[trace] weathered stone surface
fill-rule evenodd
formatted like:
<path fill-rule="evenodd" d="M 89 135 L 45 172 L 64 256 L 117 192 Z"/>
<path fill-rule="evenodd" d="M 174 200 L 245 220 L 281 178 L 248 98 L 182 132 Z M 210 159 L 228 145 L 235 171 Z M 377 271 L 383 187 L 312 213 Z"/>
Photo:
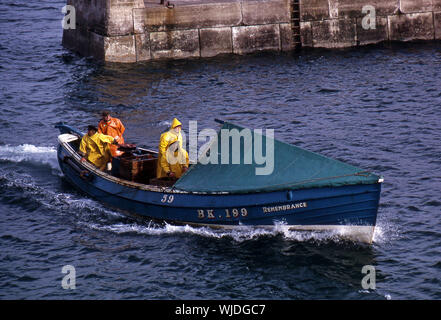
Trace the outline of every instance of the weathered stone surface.
<path fill-rule="evenodd" d="M 363 17 L 367 15 L 369 7 L 370 6 L 374 8 L 376 16 L 383 16 L 392 15 L 397 8 L 399 4 L 399 0 L 357 0 L 329 0 L 330 14 L 331 18 L 337 18 L 342 19 Z M 363 8 L 367 9 L 363 13 Z"/>
<path fill-rule="evenodd" d="M 111 62 L 136 62 L 136 57 L 135 40 L 133 35 L 127 35 L 125 36 L 120 36 L 104 37 L 104 60 Z"/>
<path fill-rule="evenodd" d="M 200 38 L 201 54 L 202 57 L 211 57 L 220 54 L 228 53 L 232 53 L 232 31 L 230 27 L 225 27 L 223 28 L 205 28 L 199 30 L 200 34 Z"/>
<path fill-rule="evenodd" d="M 233 44 L 233 52 L 239 54 L 244 54 L 264 50 L 280 50 L 280 29 L 278 23 L 273 25 L 246 26 L 234 27 L 232 28 Z"/>
<path fill-rule="evenodd" d="M 99 34 L 90 31 L 89 36 L 89 49 L 90 55 L 99 60 L 105 60 L 104 49 L 104 39 L 105 37 Z"/>
<path fill-rule="evenodd" d="M 295 49 L 295 46 L 293 36 L 292 25 L 289 23 L 284 23 L 279 25 L 280 30 L 281 48 L 282 51 L 287 51 Z"/>
<path fill-rule="evenodd" d="M 119 35 L 125 35 L 133 33 L 132 11 L 132 7 L 119 7 L 115 8 L 111 8 L 108 13 L 106 35 L 112 36 Z"/>
<path fill-rule="evenodd" d="M 329 5 L 328 0 L 300 0 L 300 9 L 301 21 L 322 20 L 329 19 Z"/>
<path fill-rule="evenodd" d="M 246 25 L 275 24 L 278 23 L 289 23 L 291 15 L 290 9 L 290 0 L 265 0 L 261 1 L 246 1 L 242 2 L 242 8 L 243 24 Z"/>
<path fill-rule="evenodd" d="M 106 0 L 111 2 L 108 8 L 107 13 L 106 35 L 112 36 L 117 35 L 126 35 L 134 33 L 133 18 L 133 10 L 136 8 L 144 8 L 144 0 Z"/>
<path fill-rule="evenodd" d="M 77 26 L 77 29 L 69 29 L 63 30 L 63 38 L 62 43 L 65 47 L 78 53 L 83 56 L 95 56 L 94 52 L 90 46 L 90 33 L 87 29 Z"/>
<path fill-rule="evenodd" d="M 410 13 L 427 12 L 432 11 L 432 0 L 400 0 L 400 9 L 402 13 Z"/>
<path fill-rule="evenodd" d="M 313 45 L 314 47 L 335 48 L 348 47 L 356 45 L 356 23 L 354 19 L 330 19 L 332 20 L 316 21 L 312 22 L 312 29 Z"/>
<path fill-rule="evenodd" d="M 313 45 L 312 23 L 313 22 L 301 22 L 300 25 L 301 34 L 301 38 L 302 46 L 308 47 L 312 47 Z"/>
<path fill-rule="evenodd" d="M 172 10 L 163 6 L 151 7 L 147 7 L 143 9 L 134 9 L 134 29 L 136 33 L 162 31 L 184 29 L 193 29 L 213 27 L 236 26 L 241 24 L 242 18 L 240 6 L 240 2 L 235 1 L 233 2 L 209 3 L 204 3 L 189 5 L 176 6 Z"/>
<path fill-rule="evenodd" d="M 419 39 L 422 40 L 427 40 L 434 39 L 433 17 L 431 12 L 426 13 L 404 14 L 393 16 L 388 16 L 389 22 L 389 39 L 399 41 L 406 41 Z"/>
<path fill-rule="evenodd" d="M 433 11 L 438 12 L 436 11 L 441 11 L 441 0 L 432 0 Z"/>
<path fill-rule="evenodd" d="M 97 30 L 103 31 L 105 26 L 106 20 L 106 1 L 100 0 L 91 1 L 89 0 L 67 0 L 66 4 L 75 7 L 75 18 L 78 25 L 88 29 Z"/>
<path fill-rule="evenodd" d="M 64 47 L 74 51 L 76 51 L 77 47 L 77 30 L 79 29 L 64 29 L 63 31 L 62 44 Z"/>
<path fill-rule="evenodd" d="M 371 29 L 372 28 L 365 28 L 362 23 L 363 18 L 357 18 L 357 42 L 359 45 L 363 45 L 376 43 L 388 40 L 387 17 L 377 17 L 375 20 L 375 28 Z"/>
<path fill-rule="evenodd" d="M 178 58 L 198 57 L 200 54 L 198 30 L 194 29 L 192 30 L 182 30 L 159 32 L 154 32 L 150 33 L 151 51 L 151 55 L 153 59 L 170 58 Z"/>
<path fill-rule="evenodd" d="M 337 19 L 339 16 L 339 2 L 338 0 L 336 1 L 330 0 L 328 1 L 329 9 L 329 17 L 332 19 Z"/>
<path fill-rule="evenodd" d="M 88 30 L 85 28 L 80 27 L 82 26 L 77 26 L 76 41 L 76 50 L 80 55 L 85 56 L 89 56 L 94 54 L 89 50 L 89 44 L 90 40 L 89 38 L 90 34 Z"/>
<path fill-rule="evenodd" d="M 441 12 L 434 12 L 434 21 L 435 35 L 435 39 L 441 39 Z"/>
<path fill-rule="evenodd" d="M 141 34 L 135 34 L 136 48 L 136 57 L 137 61 L 146 61 L 151 59 L 150 46 L 150 37 L 149 33 L 145 33 Z"/>

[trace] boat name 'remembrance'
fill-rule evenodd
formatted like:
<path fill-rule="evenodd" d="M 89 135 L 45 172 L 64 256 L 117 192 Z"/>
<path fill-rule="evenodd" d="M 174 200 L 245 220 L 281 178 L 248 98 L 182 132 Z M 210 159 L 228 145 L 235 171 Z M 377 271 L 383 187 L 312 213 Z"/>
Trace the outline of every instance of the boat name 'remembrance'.
<path fill-rule="evenodd" d="M 217 216 L 219 219 L 226 218 L 237 218 L 240 216 L 244 217 L 248 216 L 248 210 L 245 208 L 235 208 L 231 209 L 224 209 L 224 214 L 217 214 L 214 209 L 197 209 L 198 218 L 201 219 L 207 218 L 210 219 L 216 219 Z M 299 202 L 295 203 L 277 206 L 267 207 L 262 207 L 263 212 L 266 213 L 284 211 L 302 208 L 307 208 L 307 202 Z"/>
<path fill-rule="evenodd" d="M 296 203 L 278 206 L 266 207 L 262 207 L 264 213 L 268 213 L 275 212 L 284 211 L 301 208 L 306 208 L 307 206 L 307 202 L 298 202 L 300 203 Z"/>

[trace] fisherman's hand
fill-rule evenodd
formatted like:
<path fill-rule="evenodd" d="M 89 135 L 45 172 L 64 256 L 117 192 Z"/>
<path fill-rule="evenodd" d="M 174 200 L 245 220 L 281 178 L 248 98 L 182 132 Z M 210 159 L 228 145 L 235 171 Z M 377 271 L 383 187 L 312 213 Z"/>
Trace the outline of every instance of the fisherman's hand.
<path fill-rule="evenodd" d="M 81 162 L 85 162 L 86 160 L 83 156 L 81 159 Z"/>
<path fill-rule="evenodd" d="M 188 167 L 183 167 L 182 170 L 184 174 L 188 169 Z"/>
<path fill-rule="evenodd" d="M 169 176 L 167 177 L 174 178 L 175 178 L 175 173 L 171 171 L 167 174 Z"/>

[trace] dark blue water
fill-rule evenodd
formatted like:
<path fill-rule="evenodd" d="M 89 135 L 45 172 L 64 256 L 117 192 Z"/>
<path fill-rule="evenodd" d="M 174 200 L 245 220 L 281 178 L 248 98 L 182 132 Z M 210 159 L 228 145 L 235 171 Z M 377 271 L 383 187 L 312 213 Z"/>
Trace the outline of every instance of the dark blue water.
<path fill-rule="evenodd" d="M 61 11 L 64 1 L 30 1 L 2 0 L 0 7 L 0 299 L 39 299 L 60 298 L 91 299 L 231 299 L 441 299 L 441 171 L 441 42 L 385 45 L 334 51 L 304 51 L 300 54 L 265 54 L 242 57 L 232 56 L 203 60 L 157 62 L 132 65 L 102 64 L 77 56 L 61 47 Z M 57 131 L 52 126 L 61 120 L 83 129 L 90 123 L 96 123 L 99 111 L 109 108 L 127 126 L 126 141 L 156 149 L 160 132 L 177 116 L 184 124 L 196 119 L 200 128 L 216 128 L 213 118 L 226 119 L 255 128 L 274 128 L 277 138 L 383 175 L 385 180 L 373 246 L 367 246 L 343 240 L 332 234 L 250 230 L 235 232 L 172 226 L 158 227 L 132 220 L 76 191 L 64 180 L 56 162 Z M 376 269 L 376 290 L 364 290 L 361 286 L 363 265 L 373 265 Z M 63 265 L 73 265 L 76 269 L 76 290 L 64 290 L 61 285 Z"/>

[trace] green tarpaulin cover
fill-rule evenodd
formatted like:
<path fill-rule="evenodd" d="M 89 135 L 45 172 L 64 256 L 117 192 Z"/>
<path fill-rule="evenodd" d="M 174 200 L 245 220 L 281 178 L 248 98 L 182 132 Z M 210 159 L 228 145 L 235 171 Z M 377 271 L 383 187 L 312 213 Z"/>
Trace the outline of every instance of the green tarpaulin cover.
<path fill-rule="evenodd" d="M 380 177 L 364 170 L 323 156 L 260 134 L 255 131 L 225 122 L 210 146 L 210 151 L 199 157 L 198 162 L 189 169 L 174 185 L 175 189 L 193 192 L 220 192 L 237 193 L 260 192 L 301 189 L 323 187 L 334 187 L 348 185 L 377 183 Z M 224 138 L 229 134 L 233 136 L 238 133 L 243 136 L 235 141 L 240 141 L 240 149 L 234 147 L 233 137 Z M 273 144 L 274 156 L 270 155 Z"/>

